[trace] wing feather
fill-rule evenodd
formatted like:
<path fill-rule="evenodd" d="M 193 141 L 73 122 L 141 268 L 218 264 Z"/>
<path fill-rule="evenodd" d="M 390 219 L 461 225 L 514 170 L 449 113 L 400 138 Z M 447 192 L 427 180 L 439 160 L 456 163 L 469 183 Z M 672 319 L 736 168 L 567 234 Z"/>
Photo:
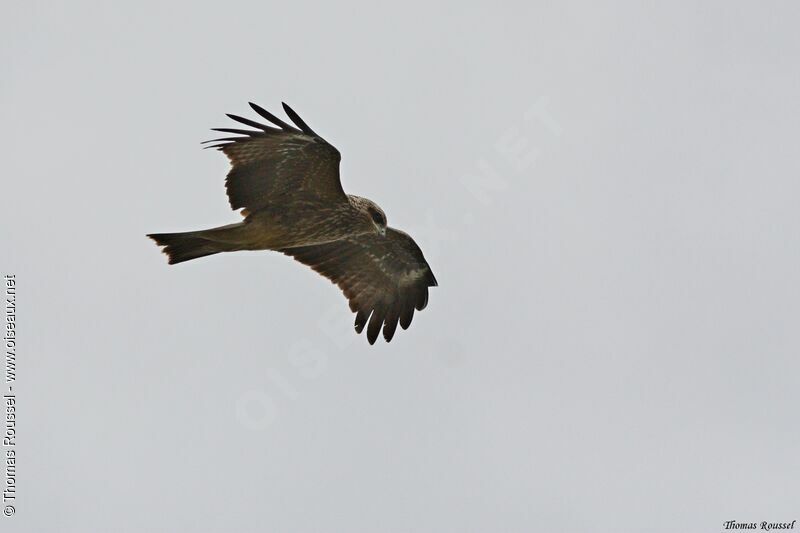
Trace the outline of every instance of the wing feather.
<path fill-rule="evenodd" d="M 371 345 L 375 342 L 382 328 L 384 338 L 388 343 L 394 337 L 398 323 L 404 329 L 409 328 L 415 310 L 422 310 L 427 305 L 429 288 L 438 284 L 420 249 L 409 235 L 389 227 L 385 237 L 377 234 L 369 234 L 330 243 L 280 250 L 285 254 L 308 266 L 337 284 L 349 301 L 350 309 L 356 314 L 354 326 L 358 334 L 367 328 L 367 340 Z"/>
<path fill-rule="evenodd" d="M 297 132 L 298 130 L 290 125 L 255 103 L 249 102 L 250 107 L 255 111 L 261 116 L 282 129 L 288 131 L 293 131 Z"/>
<path fill-rule="evenodd" d="M 231 207 L 235 209 L 244 209 L 249 213 L 273 206 L 285 207 L 295 200 L 302 200 L 307 205 L 317 203 L 330 207 L 335 203 L 348 201 L 340 183 L 339 164 L 341 157 L 338 150 L 312 131 L 295 112 L 286 106 L 287 114 L 302 129 L 297 129 L 255 104 L 251 103 L 252 109 L 278 128 L 262 124 L 253 120 L 232 114 L 226 116 L 255 130 L 214 127 L 214 131 L 234 134 L 240 137 L 225 137 L 208 141 L 207 148 L 217 148 L 227 155 L 232 165 L 226 180 L 226 187 Z"/>
<path fill-rule="evenodd" d="M 272 128 L 249 119 L 232 114 L 226 114 L 229 118 L 233 120 L 257 129 L 260 129 L 266 132 L 275 130 L 275 128 Z"/>
<path fill-rule="evenodd" d="M 283 108 L 286 113 L 295 124 L 305 133 L 314 136 L 318 135 L 299 117 L 299 116 L 294 110 L 285 103 L 282 103 Z"/>

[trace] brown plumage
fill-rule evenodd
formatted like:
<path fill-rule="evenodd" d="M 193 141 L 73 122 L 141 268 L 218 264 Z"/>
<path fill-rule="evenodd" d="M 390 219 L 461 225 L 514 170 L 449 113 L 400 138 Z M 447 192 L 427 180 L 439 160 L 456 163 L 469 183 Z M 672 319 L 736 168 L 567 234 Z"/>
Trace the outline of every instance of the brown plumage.
<path fill-rule="evenodd" d="M 218 228 L 182 233 L 148 234 L 161 247 L 173 264 L 221 252 L 245 250 L 272 250 L 281 252 L 312 268 L 338 285 L 349 301 L 351 310 L 356 313 L 355 328 L 359 334 L 366 325 L 368 341 L 373 344 L 381 330 L 386 341 L 391 340 L 399 323 L 405 330 L 410 324 L 415 310 L 422 310 L 427 304 L 429 287 L 436 286 L 437 282 L 421 251 L 412 238 L 403 232 L 386 226 L 386 215 L 373 201 L 344 193 L 339 176 L 340 153 L 311 129 L 288 105 L 282 106 L 294 125 L 287 124 L 259 106 L 251 103 L 253 109 L 277 128 L 234 115 L 228 117 L 254 129 L 214 128 L 236 136 L 206 141 L 227 155 L 232 165 L 226 180 L 226 189 L 232 209 L 242 209 L 243 221 Z"/>

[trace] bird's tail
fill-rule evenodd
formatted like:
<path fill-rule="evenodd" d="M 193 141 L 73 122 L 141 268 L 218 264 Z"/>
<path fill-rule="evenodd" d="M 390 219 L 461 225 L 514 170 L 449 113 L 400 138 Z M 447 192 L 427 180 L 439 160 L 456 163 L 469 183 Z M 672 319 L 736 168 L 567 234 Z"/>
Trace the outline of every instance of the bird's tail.
<path fill-rule="evenodd" d="M 152 239 L 160 246 L 164 247 L 162 251 L 168 256 L 168 264 L 174 264 L 222 252 L 240 250 L 240 246 L 226 237 L 231 237 L 242 224 L 233 224 L 231 225 L 213 229 L 178 233 L 170 233 L 150 234 L 146 235 Z"/>

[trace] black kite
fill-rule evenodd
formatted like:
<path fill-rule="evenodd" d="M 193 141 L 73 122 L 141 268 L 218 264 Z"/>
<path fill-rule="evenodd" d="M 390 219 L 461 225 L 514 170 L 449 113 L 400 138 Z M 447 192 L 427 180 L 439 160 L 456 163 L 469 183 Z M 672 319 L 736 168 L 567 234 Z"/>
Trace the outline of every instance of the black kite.
<path fill-rule="evenodd" d="M 282 107 L 295 126 L 288 124 L 252 102 L 252 109 L 276 127 L 264 125 L 229 113 L 229 118 L 255 129 L 213 128 L 236 136 L 207 141 L 227 155 L 232 165 L 225 182 L 231 208 L 241 210 L 244 221 L 212 229 L 180 233 L 148 234 L 161 247 L 173 264 L 221 252 L 245 250 L 272 250 L 281 252 L 312 268 L 338 285 L 348 299 L 351 310 L 356 313 L 355 328 L 359 334 L 366 325 L 368 342 L 373 344 L 382 328 L 385 341 L 391 341 L 398 324 L 404 329 L 409 327 L 415 310 L 423 310 L 427 304 L 429 287 L 436 286 L 437 282 L 420 249 L 411 237 L 404 232 L 388 227 L 385 214 L 373 201 L 345 193 L 340 182 L 339 170 L 340 152 L 313 131 L 286 103 Z"/>

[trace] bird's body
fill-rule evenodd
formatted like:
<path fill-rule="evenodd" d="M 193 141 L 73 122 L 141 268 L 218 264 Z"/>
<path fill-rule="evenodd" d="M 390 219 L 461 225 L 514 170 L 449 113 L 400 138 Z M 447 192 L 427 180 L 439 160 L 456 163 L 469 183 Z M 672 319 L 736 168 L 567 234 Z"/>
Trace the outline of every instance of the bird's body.
<path fill-rule="evenodd" d="M 195 238 L 202 238 L 220 245 L 220 251 L 261 250 L 278 250 L 300 246 L 323 244 L 360 234 L 374 232 L 374 225 L 365 221 L 362 212 L 353 204 L 351 199 L 346 202 L 323 208 L 311 202 L 294 201 L 294 210 L 277 209 L 266 207 L 248 215 L 244 221 L 212 229 L 190 232 Z M 175 257 L 173 263 L 181 262 L 179 257 Z"/>
<path fill-rule="evenodd" d="M 258 130 L 217 129 L 242 136 L 213 140 L 219 144 L 210 146 L 221 149 L 233 163 L 225 184 L 233 209 L 242 209 L 243 221 L 212 229 L 180 233 L 150 234 L 151 238 L 163 247 L 172 264 L 222 252 L 246 250 L 275 250 L 291 256 L 319 272 L 338 284 L 350 301 L 350 307 L 356 314 L 356 331 L 361 332 L 369 318 L 368 341 L 373 344 L 382 326 L 386 341 L 391 340 L 398 323 L 405 329 L 410 324 L 414 309 L 421 310 L 427 303 L 428 287 L 438 284 L 419 248 L 407 234 L 387 227 L 385 214 L 373 201 L 358 196 L 345 194 L 339 180 L 339 152 L 315 133 L 284 103 L 284 109 L 300 130 L 290 125 L 252 103 L 253 109 L 281 129 L 263 125 L 235 115 L 228 116 Z"/>

